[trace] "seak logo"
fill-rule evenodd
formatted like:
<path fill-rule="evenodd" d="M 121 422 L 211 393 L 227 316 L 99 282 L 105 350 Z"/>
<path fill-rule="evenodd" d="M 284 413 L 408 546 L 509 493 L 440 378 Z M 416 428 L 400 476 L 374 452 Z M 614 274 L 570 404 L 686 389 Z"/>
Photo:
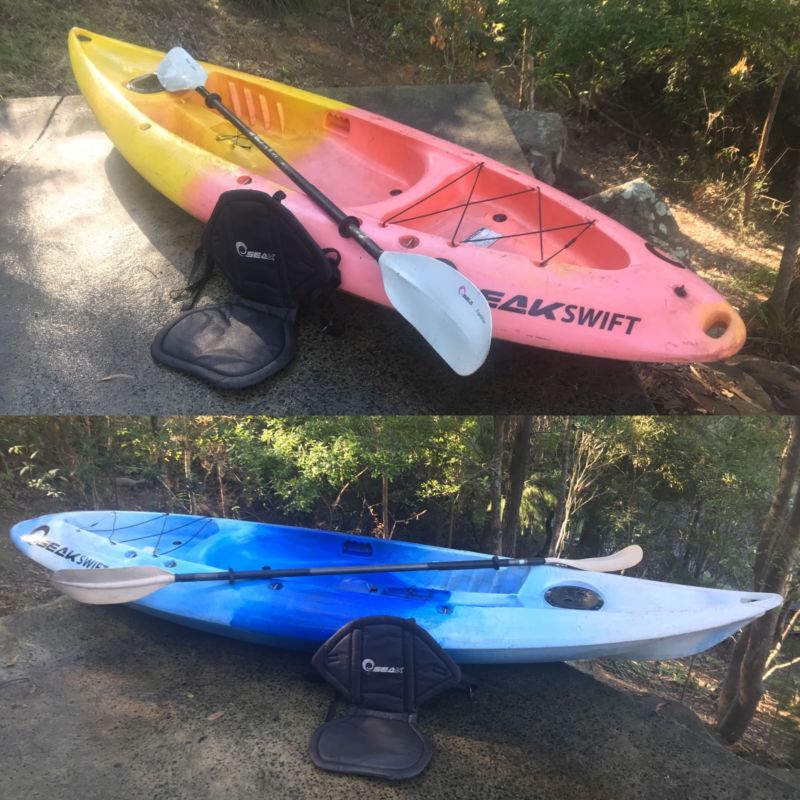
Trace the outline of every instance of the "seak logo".
<path fill-rule="evenodd" d="M 612 332 L 617 326 L 624 335 L 631 335 L 637 323 L 641 322 L 642 318 L 628 314 L 575 304 L 569 304 L 562 302 L 546 302 L 541 298 L 533 298 L 530 302 L 527 296 L 519 294 L 506 298 L 506 292 L 484 289 L 482 292 L 491 308 L 503 311 L 535 317 L 542 317 L 549 320 Z"/>
<path fill-rule="evenodd" d="M 396 667 L 388 666 L 377 666 L 373 660 L 369 658 L 362 659 L 362 669 L 368 673 L 386 673 L 401 674 L 405 671 L 403 666 Z"/>
<path fill-rule="evenodd" d="M 260 259 L 274 262 L 276 259 L 276 253 L 261 253 L 263 252 L 249 250 L 246 244 L 240 241 L 237 241 L 235 246 L 238 254 L 243 257 Z"/>
<path fill-rule="evenodd" d="M 44 525 L 20 537 L 22 541 L 41 548 L 77 565 L 88 569 L 95 568 L 107 568 L 108 565 L 54 541 L 47 538 L 49 531 L 49 526 Z"/>

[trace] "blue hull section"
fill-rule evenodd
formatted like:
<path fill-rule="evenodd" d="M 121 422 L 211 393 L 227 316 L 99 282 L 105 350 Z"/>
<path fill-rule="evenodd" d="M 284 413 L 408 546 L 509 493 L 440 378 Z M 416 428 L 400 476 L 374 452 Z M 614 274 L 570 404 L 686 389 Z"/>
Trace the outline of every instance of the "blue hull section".
<path fill-rule="evenodd" d="M 520 568 L 342 575 L 282 579 L 177 583 L 159 590 L 132 605 L 140 610 L 190 627 L 265 645 L 312 650 L 350 620 L 369 615 L 391 615 L 414 619 L 461 663 L 518 663 L 590 658 L 664 659 L 690 655 L 712 646 L 782 601 L 779 596 L 689 587 L 550 566 Z M 316 530 L 230 520 L 138 512 L 93 511 L 56 514 L 16 524 L 10 534 L 21 551 L 50 570 L 142 566 L 157 566 L 177 573 L 324 566 L 364 565 L 483 559 L 484 554 Z M 545 600 L 549 591 L 562 587 L 589 589 L 602 599 L 601 607 L 593 610 L 555 607 Z"/>

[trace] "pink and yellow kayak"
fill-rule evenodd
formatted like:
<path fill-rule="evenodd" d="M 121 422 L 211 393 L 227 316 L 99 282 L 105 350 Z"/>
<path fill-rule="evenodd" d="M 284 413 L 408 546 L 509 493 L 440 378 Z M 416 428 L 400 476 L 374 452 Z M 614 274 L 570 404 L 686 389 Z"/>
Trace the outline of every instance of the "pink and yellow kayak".
<path fill-rule="evenodd" d="M 206 87 L 348 214 L 358 218 L 365 233 L 386 250 L 407 250 L 446 260 L 479 286 L 493 309 L 493 337 L 536 347 L 607 358 L 657 362 L 713 361 L 732 355 L 744 345 L 745 327 L 737 312 L 712 287 L 625 227 L 576 200 L 518 170 L 386 118 L 322 96 L 218 66 L 203 64 L 209 75 Z M 342 238 L 325 214 L 225 120 L 206 106 L 197 92 L 168 93 L 146 78 L 155 71 L 164 54 L 76 28 L 69 33 L 69 53 L 78 85 L 99 122 L 119 152 L 154 188 L 201 221 L 207 220 L 221 192 L 242 187 L 286 194 L 285 202 L 322 246 L 335 246 L 341 253 L 342 290 L 389 307 L 377 264 L 351 240 Z"/>

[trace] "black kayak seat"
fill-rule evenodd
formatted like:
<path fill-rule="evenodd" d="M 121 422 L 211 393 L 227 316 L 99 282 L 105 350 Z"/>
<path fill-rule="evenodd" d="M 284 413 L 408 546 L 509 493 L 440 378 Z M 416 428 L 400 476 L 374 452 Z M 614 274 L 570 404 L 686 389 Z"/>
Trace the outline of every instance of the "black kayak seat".
<path fill-rule="evenodd" d="M 309 746 L 310 758 L 316 766 L 329 771 L 399 780 L 415 777 L 423 771 L 431 759 L 432 749 L 429 741 L 417 727 L 417 712 L 420 705 L 445 690 L 460 685 L 462 678 L 460 668 L 429 634 L 413 620 L 390 616 L 372 616 L 355 620 L 342 627 L 317 650 L 312 659 L 313 666 L 339 693 L 349 705 L 347 715 L 324 722 L 312 735 Z"/>

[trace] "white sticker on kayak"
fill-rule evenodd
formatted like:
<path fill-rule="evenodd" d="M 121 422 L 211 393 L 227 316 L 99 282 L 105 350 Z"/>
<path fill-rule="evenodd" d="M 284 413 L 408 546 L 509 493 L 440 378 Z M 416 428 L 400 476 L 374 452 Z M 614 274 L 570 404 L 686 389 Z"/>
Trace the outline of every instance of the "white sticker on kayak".
<path fill-rule="evenodd" d="M 503 234 L 497 232 L 487 227 L 481 227 L 470 235 L 463 241 L 475 244 L 482 247 L 489 247 L 499 239 L 503 238 Z"/>

